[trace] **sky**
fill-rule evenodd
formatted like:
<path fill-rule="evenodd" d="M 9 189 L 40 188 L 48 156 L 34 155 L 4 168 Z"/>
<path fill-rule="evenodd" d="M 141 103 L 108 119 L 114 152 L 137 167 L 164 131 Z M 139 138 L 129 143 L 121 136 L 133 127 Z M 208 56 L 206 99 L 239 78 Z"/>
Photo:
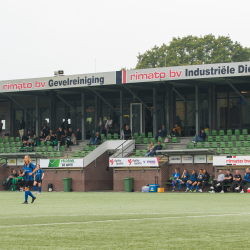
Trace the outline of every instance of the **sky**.
<path fill-rule="evenodd" d="M 121 1 L 109 0 L 94 0 L 90 1 L 82 0 L 73 0 L 69 1 L 61 0 L 45 0 L 41 1 L 27 0 L 0 0 L 0 80 L 20 79 L 53 76 L 55 70 L 64 70 L 65 75 L 115 71 L 119 70 L 123 67 L 130 69 L 136 66 L 138 53 L 143 53 L 156 45 L 169 44 L 173 37 L 183 37 L 188 35 L 203 36 L 208 34 L 228 36 L 234 41 L 238 41 L 245 47 L 250 47 L 249 31 L 249 10 L 250 0 L 235 1 L 213 0 L 208 1 L 184 0 L 179 1 L 159 0 L 150 1 L 146 0 Z"/>

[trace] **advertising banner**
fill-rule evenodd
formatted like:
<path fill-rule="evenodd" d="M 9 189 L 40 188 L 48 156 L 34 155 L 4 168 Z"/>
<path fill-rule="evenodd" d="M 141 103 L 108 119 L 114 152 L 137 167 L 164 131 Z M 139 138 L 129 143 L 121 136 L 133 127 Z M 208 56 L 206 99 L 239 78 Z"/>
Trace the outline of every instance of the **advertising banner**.
<path fill-rule="evenodd" d="M 206 163 L 206 155 L 195 155 L 194 159 L 194 163 Z"/>
<path fill-rule="evenodd" d="M 243 166 L 250 165 L 250 157 L 249 155 L 247 156 L 214 156 L 213 159 L 213 165 L 216 166 Z"/>
<path fill-rule="evenodd" d="M 61 168 L 78 167 L 83 167 L 83 158 L 79 159 L 40 159 L 40 167 L 43 168 Z"/>
<path fill-rule="evenodd" d="M 181 163 L 181 156 L 180 155 L 176 156 L 177 155 L 173 156 L 170 156 L 169 158 L 169 162 L 170 164 L 177 163 Z"/>
<path fill-rule="evenodd" d="M 192 165 L 193 161 L 193 156 L 187 155 L 183 155 L 182 158 L 182 163 L 191 163 Z"/>
<path fill-rule="evenodd" d="M 10 166 L 16 166 L 17 164 L 17 160 L 14 158 L 11 158 L 7 159 L 7 165 Z"/>
<path fill-rule="evenodd" d="M 158 167 L 159 165 L 159 158 L 157 157 L 140 157 L 136 158 L 132 157 L 134 158 L 109 158 L 109 167 Z"/>
<path fill-rule="evenodd" d="M 23 166 L 24 162 L 24 159 L 22 158 L 17 158 L 17 166 Z M 37 162 L 36 158 L 31 158 L 31 162 L 35 165 L 37 164 Z"/>
<path fill-rule="evenodd" d="M 215 156 L 209 155 L 207 155 L 207 163 L 213 163 L 213 157 Z"/>

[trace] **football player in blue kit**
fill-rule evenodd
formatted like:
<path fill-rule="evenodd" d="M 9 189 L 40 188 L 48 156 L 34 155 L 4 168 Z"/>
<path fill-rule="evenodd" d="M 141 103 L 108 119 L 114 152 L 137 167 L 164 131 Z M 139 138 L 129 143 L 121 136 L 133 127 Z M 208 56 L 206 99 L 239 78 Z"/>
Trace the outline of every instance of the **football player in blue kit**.
<path fill-rule="evenodd" d="M 183 173 L 181 177 L 181 181 L 179 178 L 178 182 L 179 190 L 178 192 L 180 192 L 182 184 L 185 184 L 185 186 L 188 180 L 188 174 L 186 168 L 185 170 L 184 168 Z"/>
<path fill-rule="evenodd" d="M 27 154 L 24 158 L 23 172 L 23 176 L 25 176 L 25 200 L 23 204 L 28 204 L 28 196 L 31 196 L 32 198 L 31 204 L 32 203 L 35 201 L 36 197 L 34 196 L 33 195 L 29 189 L 29 188 L 33 186 L 34 178 L 33 180 L 33 175 L 36 171 L 37 170 L 33 163 L 32 163 L 30 158 Z"/>
<path fill-rule="evenodd" d="M 41 169 L 39 164 L 37 164 L 37 171 L 35 173 L 34 180 L 35 178 L 34 182 L 33 187 L 35 191 L 35 195 L 37 192 L 36 184 L 38 184 L 39 192 L 38 194 L 40 195 L 41 193 L 41 187 L 42 181 L 44 177 L 44 173 L 42 169 Z"/>
<path fill-rule="evenodd" d="M 173 175 L 174 180 L 173 178 L 172 183 L 173 190 L 172 190 L 174 193 L 175 189 L 175 183 L 176 185 L 180 177 L 180 174 L 178 170 L 176 168 L 175 171 Z"/>
<path fill-rule="evenodd" d="M 192 192 L 193 189 L 195 185 L 197 185 L 196 188 L 196 190 L 194 192 L 197 192 L 199 186 L 202 182 L 203 175 L 203 171 L 201 168 L 200 171 L 196 181 L 193 183 L 189 191 L 190 192 Z"/>
<path fill-rule="evenodd" d="M 187 181 L 186 190 L 185 192 L 188 192 L 189 190 L 189 186 L 193 184 L 195 181 L 196 183 L 197 177 L 197 175 L 195 170 L 193 170 L 191 177 L 190 175 L 190 180 Z"/>

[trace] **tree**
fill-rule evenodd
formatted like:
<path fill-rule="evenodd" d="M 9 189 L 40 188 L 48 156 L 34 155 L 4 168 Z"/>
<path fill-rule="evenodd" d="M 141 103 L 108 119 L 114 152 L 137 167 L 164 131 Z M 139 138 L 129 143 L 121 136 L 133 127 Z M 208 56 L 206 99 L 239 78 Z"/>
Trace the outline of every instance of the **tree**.
<path fill-rule="evenodd" d="M 136 69 L 149 68 L 164 67 L 171 66 L 192 65 L 205 64 L 218 63 L 229 62 L 250 61 L 250 48 L 244 47 L 236 41 L 235 43 L 231 40 L 229 36 L 219 36 L 217 39 L 214 35 L 210 34 L 203 37 L 192 36 L 173 38 L 169 45 L 163 44 L 161 47 L 155 46 L 149 50 L 144 53 L 137 56 L 138 61 L 137 62 Z"/>

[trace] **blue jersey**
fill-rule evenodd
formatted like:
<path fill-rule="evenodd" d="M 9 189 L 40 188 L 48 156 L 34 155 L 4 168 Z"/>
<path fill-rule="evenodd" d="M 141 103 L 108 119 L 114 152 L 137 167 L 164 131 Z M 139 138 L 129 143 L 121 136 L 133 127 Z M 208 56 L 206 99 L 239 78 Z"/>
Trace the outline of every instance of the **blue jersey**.
<path fill-rule="evenodd" d="M 36 180 L 41 180 L 42 175 L 43 171 L 43 170 L 39 168 L 35 173 L 36 176 L 35 177 Z"/>
<path fill-rule="evenodd" d="M 198 180 L 202 180 L 203 176 L 203 174 L 199 174 L 198 176 Z"/>
<path fill-rule="evenodd" d="M 181 180 L 187 181 L 188 179 L 188 173 L 186 173 L 184 178 Z"/>
<path fill-rule="evenodd" d="M 180 174 L 178 173 L 174 173 L 173 176 L 175 181 L 178 177 L 180 177 Z"/>
<path fill-rule="evenodd" d="M 246 173 L 245 177 L 244 175 L 244 180 L 249 181 L 250 181 L 250 173 Z"/>
<path fill-rule="evenodd" d="M 35 167 L 33 163 L 31 163 L 23 166 L 23 170 L 25 174 L 25 181 L 33 181 L 33 175 L 29 176 L 29 173 L 32 173 L 34 171 Z"/>
<path fill-rule="evenodd" d="M 196 181 L 197 179 L 197 174 L 192 174 L 190 178 L 191 181 Z"/>

